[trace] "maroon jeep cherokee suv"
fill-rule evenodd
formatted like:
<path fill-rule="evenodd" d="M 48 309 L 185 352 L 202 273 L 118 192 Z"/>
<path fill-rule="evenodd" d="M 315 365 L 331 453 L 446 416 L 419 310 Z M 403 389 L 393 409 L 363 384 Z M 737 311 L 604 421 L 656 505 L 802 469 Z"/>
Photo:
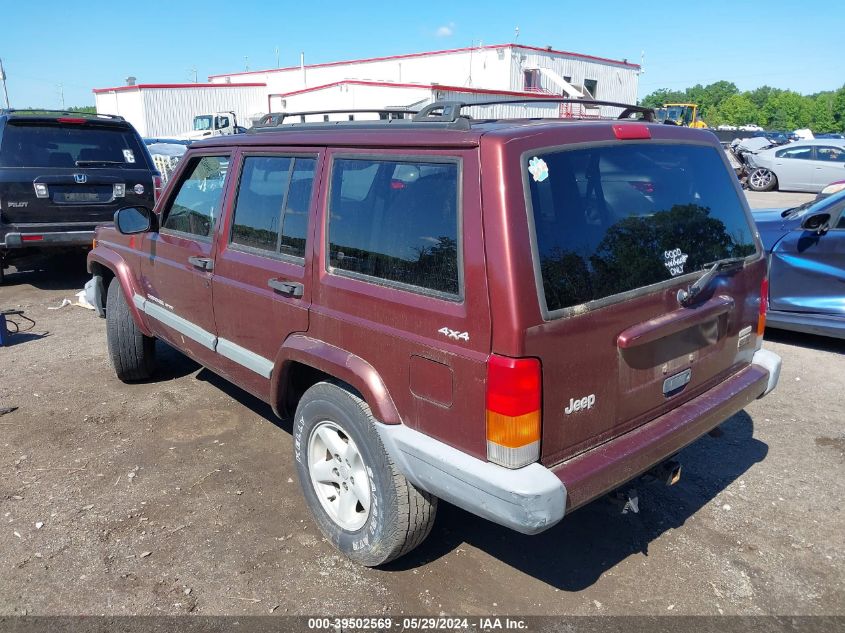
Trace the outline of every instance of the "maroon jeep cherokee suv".
<path fill-rule="evenodd" d="M 294 452 L 302 490 L 320 529 L 344 554 L 365 565 L 378 565 L 409 552 L 430 533 L 438 498 L 528 535 L 548 529 L 576 508 L 671 459 L 677 452 L 777 385 L 781 358 L 762 348 L 768 267 L 746 203 L 715 136 L 711 132 L 654 123 L 651 110 L 627 106 L 618 119 L 470 119 L 460 103 L 437 103 L 407 119 L 284 125 L 192 144 L 155 209 L 123 208 L 115 215 L 115 228 L 100 228 L 89 261 L 89 299 L 105 317 L 111 361 L 122 381 L 145 380 L 154 372 L 154 340 L 158 337 L 271 405 L 278 416 L 293 416 Z"/>

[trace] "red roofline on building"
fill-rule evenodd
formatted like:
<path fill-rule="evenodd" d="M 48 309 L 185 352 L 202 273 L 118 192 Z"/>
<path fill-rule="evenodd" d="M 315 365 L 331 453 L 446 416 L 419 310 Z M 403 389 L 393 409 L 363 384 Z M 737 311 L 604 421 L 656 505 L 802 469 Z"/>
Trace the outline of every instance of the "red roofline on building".
<path fill-rule="evenodd" d="M 169 84 L 143 84 L 129 85 L 107 88 L 96 88 L 91 91 L 96 94 L 112 92 L 119 92 L 143 89 L 170 89 L 193 88 L 210 88 L 233 87 L 266 87 L 266 83 L 252 82 L 254 83 L 191 83 Z"/>
<path fill-rule="evenodd" d="M 439 84 L 415 84 L 360 80 L 343 80 L 335 82 L 297 90 L 285 93 L 274 93 L 267 96 L 284 98 L 345 85 L 356 85 L 401 88 L 412 88 L 430 90 L 440 90 L 473 94 L 487 94 L 525 97 L 535 99 L 541 99 L 556 95 L 549 95 L 540 93 L 505 90 L 475 88 L 454 86 Z"/>
<path fill-rule="evenodd" d="M 432 55 L 439 55 L 466 52 L 473 50 L 487 50 L 503 48 L 515 48 L 567 56 L 599 62 L 620 65 L 633 69 L 640 70 L 640 65 L 625 61 L 578 53 L 512 43 L 496 45 L 487 45 L 479 47 L 468 47 L 388 56 L 348 60 L 305 65 L 305 69 L 322 68 L 343 65 L 378 62 L 414 58 Z M 215 78 L 262 74 L 278 72 L 286 72 L 300 70 L 301 66 L 291 66 L 289 67 L 252 71 L 216 74 L 208 76 L 209 81 Z"/>

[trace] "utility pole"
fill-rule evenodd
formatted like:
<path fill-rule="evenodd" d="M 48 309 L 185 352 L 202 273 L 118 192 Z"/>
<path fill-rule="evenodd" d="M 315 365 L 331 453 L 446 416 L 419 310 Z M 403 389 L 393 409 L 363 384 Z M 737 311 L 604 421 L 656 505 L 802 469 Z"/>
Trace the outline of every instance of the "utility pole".
<path fill-rule="evenodd" d="M 5 98 L 6 109 L 11 109 L 7 88 L 6 81 L 6 75 L 2 63 L 2 59 L 0 59 L 0 81 L 2 81 Z"/>
<path fill-rule="evenodd" d="M 198 78 L 197 76 L 198 70 L 195 66 L 188 70 L 192 74 L 193 78 L 193 83 L 198 83 Z"/>
<path fill-rule="evenodd" d="M 276 68 L 280 68 L 280 50 L 278 46 L 275 48 L 276 64 Z"/>
<path fill-rule="evenodd" d="M 65 108 L 65 102 L 63 88 L 63 84 L 59 83 L 58 86 L 59 94 L 60 98 L 61 108 L 63 111 Z"/>
<path fill-rule="evenodd" d="M 245 67 L 245 72 L 249 72 L 249 65 L 248 56 L 246 56 L 244 57 Z"/>

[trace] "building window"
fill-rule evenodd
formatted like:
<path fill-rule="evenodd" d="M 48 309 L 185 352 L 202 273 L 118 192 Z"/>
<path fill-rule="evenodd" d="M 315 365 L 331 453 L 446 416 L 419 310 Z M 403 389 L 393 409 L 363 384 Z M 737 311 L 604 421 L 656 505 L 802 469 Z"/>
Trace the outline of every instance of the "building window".
<path fill-rule="evenodd" d="M 524 90 L 529 91 L 536 92 L 540 90 L 540 73 L 538 69 L 524 70 Z"/>
<path fill-rule="evenodd" d="M 597 80 L 590 79 L 586 79 L 584 83 L 584 87 L 590 94 L 593 99 L 598 99 L 597 88 Z"/>

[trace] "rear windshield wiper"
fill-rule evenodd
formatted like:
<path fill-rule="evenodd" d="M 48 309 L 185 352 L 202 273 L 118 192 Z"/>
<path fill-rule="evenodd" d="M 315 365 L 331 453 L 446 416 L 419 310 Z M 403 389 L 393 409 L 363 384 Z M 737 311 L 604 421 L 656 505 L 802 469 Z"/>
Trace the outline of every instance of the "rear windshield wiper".
<path fill-rule="evenodd" d="M 703 275 L 693 284 L 686 289 L 682 289 L 678 291 L 678 300 L 682 305 L 687 306 L 692 303 L 697 296 L 703 292 L 718 275 L 726 271 L 741 268 L 744 262 L 744 258 L 730 258 L 717 261 L 710 266 Z"/>
<path fill-rule="evenodd" d="M 126 164 L 122 161 L 102 160 L 76 160 L 75 165 L 79 167 L 85 166 L 102 165 L 121 165 Z"/>

